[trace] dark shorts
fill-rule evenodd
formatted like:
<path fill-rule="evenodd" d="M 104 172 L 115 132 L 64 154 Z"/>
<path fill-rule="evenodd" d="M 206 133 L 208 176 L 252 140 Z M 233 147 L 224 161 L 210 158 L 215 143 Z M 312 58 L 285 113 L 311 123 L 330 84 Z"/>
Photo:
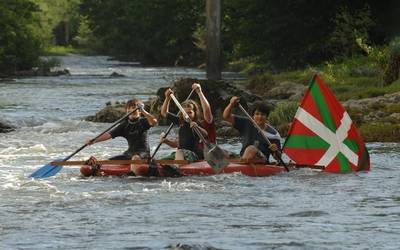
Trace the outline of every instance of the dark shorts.
<path fill-rule="evenodd" d="M 186 160 L 190 162 L 198 161 L 199 159 L 198 155 L 194 152 L 186 149 L 180 149 L 183 151 L 184 159 L 185 160 Z"/>

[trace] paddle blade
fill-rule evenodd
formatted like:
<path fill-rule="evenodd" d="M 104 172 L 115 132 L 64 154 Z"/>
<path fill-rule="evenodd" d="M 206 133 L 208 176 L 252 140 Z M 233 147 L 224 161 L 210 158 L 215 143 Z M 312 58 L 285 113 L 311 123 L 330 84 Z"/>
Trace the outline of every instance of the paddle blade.
<path fill-rule="evenodd" d="M 46 164 L 46 165 L 40 168 L 31 174 L 29 177 L 36 178 L 47 178 L 55 175 L 64 167 L 60 166 L 57 166 L 49 164 Z"/>
<path fill-rule="evenodd" d="M 204 157 L 207 162 L 213 169 L 214 173 L 221 173 L 224 167 L 226 167 L 229 163 L 226 153 L 223 149 L 220 148 L 216 145 L 210 144 L 210 147 L 205 146 L 204 151 Z"/>

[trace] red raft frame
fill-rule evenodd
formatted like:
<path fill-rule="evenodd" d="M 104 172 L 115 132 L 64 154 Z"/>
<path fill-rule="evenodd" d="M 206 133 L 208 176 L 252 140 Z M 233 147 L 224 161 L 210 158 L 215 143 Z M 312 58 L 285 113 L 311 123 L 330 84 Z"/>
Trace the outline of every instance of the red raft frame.
<path fill-rule="evenodd" d="M 203 176 L 214 175 L 216 174 L 206 161 L 201 161 L 183 165 L 181 165 L 176 169 L 168 165 L 157 165 L 157 176 L 162 177 L 191 176 Z M 247 176 L 258 177 L 263 177 L 275 175 L 286 171 L 283 166 L 260 164 L 245 164 L 231 163 L 226 167 L 225 167 L 221 173 L 240 173 Z M 81 166 L 80 171 L 83 176 L 123 176 L 132 174 L 129 163 L 124 165 L 102 165 L 96 168 L 86 165 Z M 149 174 L 149 164 L 141 164 L 137 165 L 137 176 L 151 176 L 154 174 Z"/>

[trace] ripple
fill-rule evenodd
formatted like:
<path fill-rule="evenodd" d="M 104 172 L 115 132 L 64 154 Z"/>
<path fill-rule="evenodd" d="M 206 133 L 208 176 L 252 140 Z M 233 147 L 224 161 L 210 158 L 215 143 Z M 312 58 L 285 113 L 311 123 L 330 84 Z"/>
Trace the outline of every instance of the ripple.
<path fill-rule="evenodd" d="M 238 204 L 234 203 L 230 203 L 228 204 L 212 204 L 208 205 L 208 207 L 213 208 L 247 208 L 245 207 L 251 208 L 249 207 L 258 208 L 269 208 L 274 206 L 268 203 L 240 203 Z"/>
<path fill-rule="evenodd" d="M 305 211 L 294 213 L 288 214 L 288 216 L 293 217 L 318 217 L 322 216 L 329 215 L 329 213 L 322 211 L 316 210 L 312 210 L 314 211 Z"/>
<path fill-rule="evenodd" d="M 222 248 L 217 248 L 212 246 L 206 245 L 194 244 L 176 243 L 178 244 L 173 244 L 166 246 L 167 249 L 176 250 L 218 250 Z"/>

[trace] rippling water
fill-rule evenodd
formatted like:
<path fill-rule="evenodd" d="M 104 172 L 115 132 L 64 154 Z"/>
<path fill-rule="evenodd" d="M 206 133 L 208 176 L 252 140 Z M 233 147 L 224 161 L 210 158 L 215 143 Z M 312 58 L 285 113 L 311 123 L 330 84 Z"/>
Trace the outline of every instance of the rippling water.
<path fill-rule="evenodd" d="M 237 174 L 202 177 L 155 179 L 135 178 L 80 178 L 79 168 L 67 167 L 54 177 L 44 180 L 33 180 L 26 177 L 33 171 L 51 160 L 65 156 L 76 150 L 86 139 L 95 136 L 109 125 L 85 122 L 80 118 L 94 113 L 110 100 L 125 100 L 134 94 L 144 99 L 154 95 L 155 90 L 182 76 L 204 78 L 204 72 L 195 69 L 175 68 L 148 68 L 134 67 L 100 57 L 62 56 L 64 66 L 70 69 L 72 76 L 58 77 L 43 77 L 19 79 L 13 82 L 0 82 L 0 118 L 19 127 L 16 131 L 6 134 L 0 134 L 0 249 L 278 249 L 398 249 L 400 228 L 400 172 L 400 144 L 382 143 L 367 144 L 371 154 L 372 172 L 342 175 L 326 174 L 304 169 L 266 178 L 252 178 Z M 125 149 L 126 143 L 122 140 L 116 139 L 89 147 L 78 154 L 74 159 L 85 159 L 92 155 L 102 158 L 117 154 Z M 150 131 L 151 148 L 155 148 L 159 133 L 165 128 L 157 127 Z M 239 150 L 238 142 L 223 142 L 222 147 L 233 150 Z M 123 78 L 109 78 L 114 71 L 128 76 Z M 169 153 L 169 149 L 163 146 L 159 152 L 160 156 Z M 225 73 L 226 78 L 239 76 Z"/>

